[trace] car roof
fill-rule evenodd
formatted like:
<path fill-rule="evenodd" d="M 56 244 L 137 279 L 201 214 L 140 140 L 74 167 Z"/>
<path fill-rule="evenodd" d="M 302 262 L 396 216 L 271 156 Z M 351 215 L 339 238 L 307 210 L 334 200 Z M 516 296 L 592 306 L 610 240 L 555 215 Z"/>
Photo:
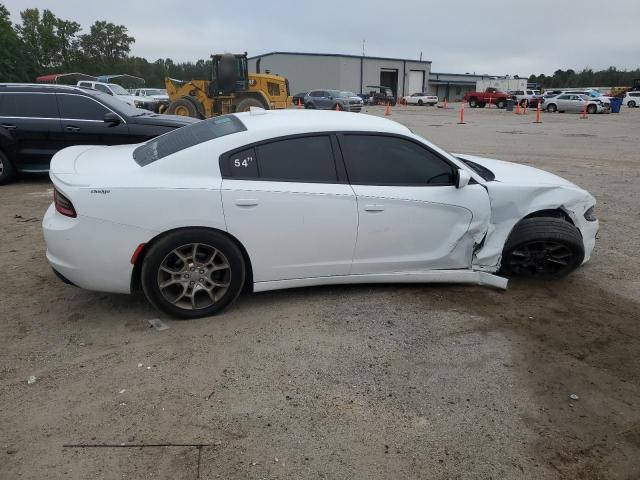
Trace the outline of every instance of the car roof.
<path fill-rule="evenodd" d="M 264 138 L 317 132 L 352 131 L 381 132 L 403 134 L 410 134 L 411 132 L 407 127 L 391 120 L 371 115 L 361 113 L 339 112 L 331 110 L 305 110 L 299 109 L 269 110 L 255 109 L 249 112 L 235 113 L 246 127 L 250 134 L 254 134 Z"/>
<path fill-rule="evenodd" d="M 23 92 L 46 93 L 87 93 L 87 89 L 82 87 L 56 84 L 41 84 L 19 83 L 0 83 L 0 93 L 5 92 Z"/>

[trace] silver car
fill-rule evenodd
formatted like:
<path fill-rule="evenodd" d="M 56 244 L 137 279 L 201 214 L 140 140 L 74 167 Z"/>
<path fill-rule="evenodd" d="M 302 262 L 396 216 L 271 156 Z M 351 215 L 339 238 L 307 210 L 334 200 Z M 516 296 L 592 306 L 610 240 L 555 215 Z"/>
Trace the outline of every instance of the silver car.
<path fill-rule="evenodd" d="M 586 112 L 590 114 L 601 113 L 605 111 L 605 106 L 597 100 L 595 100 L 586 95 L 564 93 L 553 97 L 546 99 L 544 103 L 545 107 L 548 112 L 583 112 L 586 106 Z"/>

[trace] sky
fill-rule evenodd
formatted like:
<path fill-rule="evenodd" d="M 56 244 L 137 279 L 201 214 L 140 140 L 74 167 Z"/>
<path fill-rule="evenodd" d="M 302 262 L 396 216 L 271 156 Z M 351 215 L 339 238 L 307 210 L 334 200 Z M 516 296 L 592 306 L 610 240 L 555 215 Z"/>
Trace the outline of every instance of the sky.
<path fill-rule="evenodd" d="M 95 20 L 104 20 L 124 25 L 136 40 L 131 53 L 153 61 L 159 58 L 171 58 L 175 61 L 194 61 L 214 53 L 247 51 L 249 56 L 275 51 L 362 54 L 364 40 L 365 55 L 417 59 L 432 60 L 432 72 L 509 75 L 551 74 L 558 69 L 606 68 L 612 65 L 622 69 L 640 68 L 640 0 L 539 0 L 526 2 L 521 0 L 457 0 L 443 1 L 397 0 L 343 1 L 327 0 L 310 3 L 288 0 L 254 1 L 152 0 L 0 0 L 10 10 L 14 23 L 20 22 L 19 11 L 28 8 L 50 9 L 58 17 L 79 22 L 86 32 Z"/>

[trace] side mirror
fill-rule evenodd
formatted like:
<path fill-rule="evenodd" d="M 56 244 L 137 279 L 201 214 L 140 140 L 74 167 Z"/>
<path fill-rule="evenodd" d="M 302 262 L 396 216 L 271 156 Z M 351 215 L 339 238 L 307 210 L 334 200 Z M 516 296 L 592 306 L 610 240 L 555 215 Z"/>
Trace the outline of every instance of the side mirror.
<path fill-rule="evenodd" d="M 109 127 L 112 127 L 116 126 L 121 123 L 121 120 L 119 116 L 112 112 L 109 112 L 104 115 L 103 120 Z"/>
<path fill-rule="evenodd" d="M 461 169 L 458 169 L 456 179 L 456 188 L 460 189 L 464 187 L 470 183 L 471 177 L 470 173 L 465 170 Z"/>

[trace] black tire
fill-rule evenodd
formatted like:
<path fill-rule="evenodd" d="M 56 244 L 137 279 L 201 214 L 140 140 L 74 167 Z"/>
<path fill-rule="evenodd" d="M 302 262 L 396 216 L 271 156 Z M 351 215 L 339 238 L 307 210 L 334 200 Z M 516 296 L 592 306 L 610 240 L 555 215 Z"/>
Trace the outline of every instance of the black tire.
<path fill-rule="evenodd" d="M 419 99 L 417 103 L 418 103 L 419 106 L 423 106 L 424 104 L 423 100 L 421 99 Z"/>
<path fill-rule="evenodd" d="M 304 105 L 305 109 L 315 109 L 315 106 L 311 103 L 309 102 Z"/>
<path fill-rule="evenodd" d="M 592 104 L 591 104 L 587 106 L 587 113 L 590 114 L 596 114 L 597 112 L 597 106 Z"/>
<path fill-rule="evenodd" d="M 170 315 L 181 318 L 200 318 L 218 313 L 235 301 L 242 290 L 245 281 L 246 267 L 241 251 L 235 243 L 222 233 L 203 228 L 181 229 L 168 234 L 152 245 L 144 257 L 141 273 L 141 284 L 148 301 L 157 309 Z M 160 267 L 171 259 L 173 254 L 183 267 L 174 267 L 179 279 L 174 285 L 178 292 L 184 287 L 183 294 L 190 291 L 200 304 L 187 308 L 176 305 L 179 299 L 186 298 L 179 294 L 173 303 L 164 297 L 171 291 L 164 294 L 159 285 L 162 275 L 168 275 Z M 217 291 L 221 296 L 214 300 L 199 286 L 198 277 L 204 286 L 200 269 L 209 268 L 209 262 L 211 267 L 218 267 L 216 271 L 204 272 L 212 281 L 227 284 L 226 291 Z M 196 262 L 181 260 L 174 254 L 175 250 L 198 243 L 199 253 L 205 257 L 197 257 Z M 215 258 L 221 259 L 228 268 L 219 268 L 215 263 Z M 211 253 L 215 250 L 223 255 L 216 254 L 207 259 L 207 252 Z M 196 286 L 186 286 L 187 282 Z M 205 305 L 211 301 L 212 305 Z M 174 273 L 168 277 L 174 277 Z M 165 291 L 170 289 L 166 286 Z"/>
<path fill-rule="evenodd" d="M 196 118 L 203 118 L 197 105 L 196 102 L 186 98 L 181 98 L 171 102 L 167 109 L 166 113 L 170 115 L 175 115 L 186 116 Z"/>
<path fill-rule="evenodd" d="M 556 104 L 550 103 L 552 104 L 547 105 L 546 109 L 548 113 L 553 113 L 557 111 L 557 107 Z"/>
<path fill-rule="evenodd" d="M 561 278 L 580 266 L 584 258 L 584 247 L 581 235 L 577 228 L 564 219 L 548 217 L 535 217 L 521 220 L 513 229 L 505 245 L 502 255 L 501 272 L 509 277 L 546 278 Z"/>
<path fill-rule="evenodd" d="M 472 98 L 470 99 L 469 100 L 469 104 L 470 108 L 476 108 L 478 106 L 478 102 L 477 99 L 473 98 Z"/>
<path fill-rule="evenodd" d="M 14 179 L 15 175 L 15 169 L 12 163 L 4 153 L 0 150 L 0 185 L 10 183 Z"/>
<path fill-rule="evenodd" d="M 520 101 L 520 105 L 521 107 L 525 107 L 526 103 L 526 100 L 524 99 Z"/>
<path fill-rule="evenodd" d="M 633 101 L 629 101 L 627 104 L 629 108 L 635 108 L 636 106 L 636 102 L 632 100 Z"/>
<path fill-rule="evenodd" d="M 236 112 L 243 112 L 248 111 L 252 107 L 257 107 L 265 109 L 269 109 L 258 99 L 249 97 L 244 99 L 237 103 L 236 108 Z"/>
<path fill-rule="evenodd" d="M 497 106 L 497 108 L 501 109 L 505 108 L 506 104 L 505 100 L 498 100 L 496 104 Z"/>

